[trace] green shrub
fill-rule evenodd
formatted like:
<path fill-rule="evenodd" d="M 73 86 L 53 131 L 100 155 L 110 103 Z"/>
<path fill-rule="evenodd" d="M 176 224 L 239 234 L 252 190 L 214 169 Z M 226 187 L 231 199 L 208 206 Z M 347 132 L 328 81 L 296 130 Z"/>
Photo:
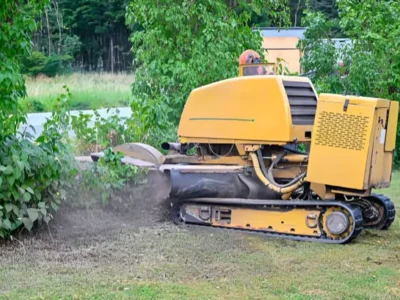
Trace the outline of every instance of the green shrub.
<path fill-rule="evenodd" d="M 38 0 L 34 1 L 1 1 L 0 4 L 0 99 L 0 144 L 9 134 L 16 135 L 20 126 L 25 120 L 25 115 L 19 111 L 18 100 L 26 96 L 26 91 L 24 78 L 21 72 L 21 59 L 30 55 L 32 46 L 31 37 L 37 26 L 35 19 L 48 2 L 45 0 Z"/>
<path fill-rule="evenodd" d="M 17 229 L 21 227 L 31 231 L 34 224 L 42 222 L 48 223 L 53 217 L 51 212 L 56 210 L 65 196 L 64 188 L 76 173 L 76 169 L 70 149 L 66 142 L 69 120 L 68 107 L 69 95 L 68 93 L 61 96 L 57 101 L 58 105 L 52 114 L 52 118 L 45 123 L 43 133 L 36 141 L 32 141 L 29 134 L 23 134 L 22 139 L 12 135 L 6 137 L 0 145 L 0 237 L 4 238 L 9 236 Z"/>
<path fill-rule="evenodd" d="M 62 200 L 65 196 L 62 188 L 63 183 L 62 176 L 64 169 L 62 163 L 66 160 L 59 151 L 56 155 L 51 155 L 54 150 L 43 144 L 36 145 L 27 139 L 20 140 L 14 137 L 9 137 L 0 147 L 0 170 L 1 174 L 0 181 L 0 237 L 4 238 L 10 235 L 13 231 L 22 226 L 30 231 L 35 221 L 43 221 L 47 223 L 52 219 L 51 210 L 56 210 Z"/>
<path fill-rule="evenodd" d="M 65 196 L 64 188 L 76 173 L 74 162 L 67 140 L 69 121 L 69 106 L 70 96 L 68 91 L 57 99 L 57 104 L 50 120 L 45 123 L 42 135 L 35 142 L 30 134 L 24 133 L 19 136 L 18 130 L 25 121 L 27 116 L 21 111 L 18 101 L 26 96 L 25 82 L 21 71 L 22 67 L 22 58 L 26 58 L 26 67 L 31 68 L 30 72 L 37 74 L 46 67 L 49 73 L 56 65 L 56 61 L 64 63 L 68 57 L 46 58 L 38 53 L 31 53 L 31 37 L 37 26 L 35 19 L 44 7 L 48 4 L 47 0 L 38 0 L 34 1 L 0 1 L 0 122 L 1 126 L 0 135 L 0 237 L 5 238 L 9 237 L 18 229 L 24 229 L 31 230 L 35 224 L 42 222 L 49 222 L 52 218 L 52 212 L 57 209 L 61 201 Z"/>
<path fill-rule="evenodd" d="M 131 183 L 136 184 L 141 177 L 142 174 L 144 174 L 144 170 L 138 168 L 132 165 L 122 163 L 123 154 L 114 152 L 110 147 L 104 150 L 104 157 L 100 158 L 96 163 L 82 173 L 81 190 L 89 194 L 91 198 L 97 198 L 101 199 L 103 205 L 108 204 L 110 198 L 113 193 L 124 188 L 126 184 Z"/>
<path fill-rule="evenodd" d="M 90 123 L 93 115 L 81 113 L 77 116 L 72 116 L 72 120 L 71 124 L 76 136 L 76 149 L 79 154 L 91 154 L 89 153 L 103 150 L 108 147 L 112 147 L 124 143 L 132 141 L 132 137 L 128 129 L 127 118 L 122 118 L 118 115 L 119 111 L 117 108 L 114 113 L 106 117 L 101 117 L 97 110 L 94 110 L 94 125 L 92 128 L 89 123 Z M 107 112 L 109 112 L 108 108 Z"/>
<path fill-rule="evenodd" d="M 69 69 L 69 65 L 72 61 L 73 57 L 69 55 L 52 55 L 48 57 L 41 52 L 34 51 L 30 56 L 24 58 L 22 62 L 22 72 L 30 76 L 36 76 L 40 74 L 43 74 L 50 77 L 67 72 Z"/>
<path fill-rule="evenodd" d="M 46 109 L 45 105 L 41 102 L 37 100 L 33 100 L 29 101 L 26 101 L 23 106 L 20 102 L 21 108 L 24 112 L 34 113 L 41 112 L 45 112 L 46 110 Z"/>

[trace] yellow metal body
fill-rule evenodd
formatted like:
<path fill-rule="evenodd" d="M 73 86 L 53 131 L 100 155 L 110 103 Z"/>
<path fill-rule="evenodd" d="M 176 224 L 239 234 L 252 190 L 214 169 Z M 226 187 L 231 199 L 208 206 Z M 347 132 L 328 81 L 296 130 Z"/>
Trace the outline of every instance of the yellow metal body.
<path fill-rule="evenodd" d="M 395 101 L 391 101 L 390 106 L 389 112 L 388 123 L 387 135 L 385 143 L 385 151 L 391 152 L 395 149 L 397 130 L 398 117 L 399 107 L 399 102 Z"/>
<path fill-rule="evenodd" d="M 238 228 L 252 230 L 258 230 L 275 232 L 291 234 L 295 235 L 320 236 L 321 232 L 319 224 L 321 217 L 321 211 L 317 209 L 304 209 L 298 208 L 290 210 L 268 210 L 245 208 L 239 208 L 219 206 L 213 208 L 209 218 L 204 221 L 214 226 L 233 228 Z M 195 216 L 200 216 L 202 206 L 196 205 L 188 205 L 184 208 L 188 214 Z"/>
<path fill-rule="evenodd" d="M 273 144 L 280 145 L 295 141 L 310 141 L 310 137 L 306 133 L 312 131 L 312 125 L 293 125 L 289 101 L 283 84 L 284 80 L 309 83 L 312 88 L 312 84 L 308 78 L 299 77 L 271 76 L 248 76 L 229 79 L 221 81 L 195 89 L 190 95 L 184 108 L 180 121 L 178 132 L 181 143 L 216 143 L 229 144 L 233 143 L 242 144 Z"/>
<path fill-rule="evenodd" d="M 229 223 L 216 219 L 219 216 L 214 216 L 211 221 L 212 225 L 233 228 L 238 228 L 286 233 L 296 235 L 319 236 L 321 232 L 317 225 L 317 221 L 320 215 L 320 211 L 316 210 L 296 209 L 288 211 L 274 211 L 238 208 L 231 208 L 231 219 Z"/>
<path fill-rule="evenodd" d="M 364 190 L 381 187 L 387 187 L 390 183 L 392 168 L 393 153 L 395 141 L 395 128 L 397 128 L 398 104 L 390 101 L 381 99 L 327 94 L 322 94 L 319 98 L 312 138 L 307 175 L 306 180 L 313 183 L 358 190 Z"/>

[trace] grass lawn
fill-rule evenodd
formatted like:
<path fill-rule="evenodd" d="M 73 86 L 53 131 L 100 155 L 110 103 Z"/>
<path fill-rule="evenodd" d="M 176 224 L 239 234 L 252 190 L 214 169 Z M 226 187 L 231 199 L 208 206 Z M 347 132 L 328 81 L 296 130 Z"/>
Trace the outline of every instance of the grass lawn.
<path fill-rule="evenodd" d="M 151 215 L 139 214 L 137 208 L 130 204 L 123 216 L 112 211 L 96 210 L 65 211 L 63 215 L 57 216 L 52 228 L 52 239 L 45 233 L 33 235 L 18 243 L 3 246 L 0 252 L 0 298 L 5 299 L 400 299 L 400 222 L 398 218 L 388 231 L 365 230 L 355 241 L 347 245 L 330 245 L 282 240 L 229 231 L 198 227 L 178 227 L 166 222 L 150 222 Z M 400 173 L 395 173 L 391 188 L 382 192 L 392 197 L 399 212 L 400 208 Z M 149 199 L 138 191 L 143 202 Z"/>
<path fill-rule="evenodd" d="M 57 97 L 64 92 L 63 86 L 65 85 L 69 88 L 72 95 L 71 103 L 73 109 L 92 109 L 128 106 L 131 95 L 130 87 L 135 77 L 131 74 L 104 74 L 88 73 L 90 74 L 73 73 L 75 74 L 58 76 L 51 78 L 42 77 L 36 78 L 27 78 L 26 84 L 28 97 L 20 101 L 21 105 L 26 112 L 31 112 L 52 111 L 53 106 Z"/>

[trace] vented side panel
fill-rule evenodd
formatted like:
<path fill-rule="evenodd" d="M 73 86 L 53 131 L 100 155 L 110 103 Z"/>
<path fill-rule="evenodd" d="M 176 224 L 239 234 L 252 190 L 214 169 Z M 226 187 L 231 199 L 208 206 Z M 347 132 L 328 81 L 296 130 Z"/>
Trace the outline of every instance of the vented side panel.
<path fill-rule="evenodd" d="M 293 125 L 314 125 L 315 114 L 317 103 L 317 97 L 314 92 L 310 84 L 307 82 L 283 81 L 283 84 L 288 98 L 291 111 L 292 121 Z"/>
<path fill-rule="evenodd" d="M 368 181 L 365 176 L 369 170 L 370 156 L 369 156 L 372 141 L 373 124 L 375 119 L 375 107 L 365 105 L 348 105 L 347 109 L 343 109 L 347 97 L 343 96 L 343 102 L 333 102 L 327 97 L 321 96 L 318 104 L 313 131 L 307 173 L 307 181 L 322 184 L 330 186 L 360 190 L 368 189 Z"/>
<path fill-rule="evenodd" d="M 370 117 L 368 116 L 357 115 L 345 113 L 323 111 L 318 116 L 318 124 L 316 130 L 315 145 L 340 148 L 360 151 L 365 149 L 367 140 L 368 128 Z"/>

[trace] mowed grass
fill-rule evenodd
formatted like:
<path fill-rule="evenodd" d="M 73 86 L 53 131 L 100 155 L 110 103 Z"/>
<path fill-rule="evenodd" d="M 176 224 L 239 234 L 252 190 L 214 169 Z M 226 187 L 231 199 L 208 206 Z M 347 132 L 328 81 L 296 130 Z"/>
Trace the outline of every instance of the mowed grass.
<path fill-rule="evenodd" d="M 12 251 L 0 251 L 0 298 L 9 299 L 400 299 L 400 221 L 397 219 L 388 231 L 365 230 L 355 241 L 346 245 L 330 245 L 282 240 L 230 231 L 197 227 L 181 228 L 171 225 L 163 227 L 141 229 L 139 233 L 123 227 L 104 241 L 89 242 L 83 238 L 76 244 L 60 245 L 51 251 L 51 246 L 33 239 L 23 248 Z M 394 174 L 391 188 L 379 192 L 391 196 L 398 212 L 400 208 L 400 172 Z"/>
<path fill-rule="evenodd" d="M 94 109 L 114 107 L 120 107 L 129 105 L 131 94 L 131 85 L 134 80 L 134 75 L 122 73 L 120 74 L 113 74 L 105 73 L 101 74 L 93 73 L 75 73 L 68 75 L 57 76 L 53 78 L 42 77 L 34 78 L 27 78 L 26 82 L 28 98 L 20 100 L 20 104 L 26 112 L 31 112 L 52 111 L 56 100 L 60 94 L 65 92 L 62 86 L 66 85 L 69 88 L 72 95 L 71 102 L 72 109 Z"/>

